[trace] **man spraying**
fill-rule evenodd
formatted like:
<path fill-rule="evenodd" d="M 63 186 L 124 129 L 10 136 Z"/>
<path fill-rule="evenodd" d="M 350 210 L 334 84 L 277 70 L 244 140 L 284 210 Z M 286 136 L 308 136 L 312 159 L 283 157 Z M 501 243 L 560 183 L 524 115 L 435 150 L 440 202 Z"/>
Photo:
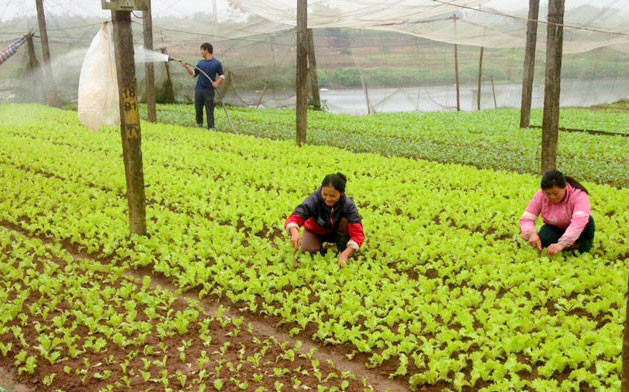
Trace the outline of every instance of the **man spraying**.
<path fill-rule="evenodd" d="M 203 127 L 203 107 L 205 106 L 207 118 L 207 125 L 209 130 L 215 130 L 214 113 L 214 102 L 215 90 L 222 82 L 224 78 L 222 63 L 213 57 L 213 46 L 207 42 L 200 45 L 200 53 L 203 58 L 194 69 L 182 60 L 181 63 L 191 76 L 198 77 L 195 92 L 196 123 L 198 127 Z M 206 75 L 198 71 L 200 68 Z"/>

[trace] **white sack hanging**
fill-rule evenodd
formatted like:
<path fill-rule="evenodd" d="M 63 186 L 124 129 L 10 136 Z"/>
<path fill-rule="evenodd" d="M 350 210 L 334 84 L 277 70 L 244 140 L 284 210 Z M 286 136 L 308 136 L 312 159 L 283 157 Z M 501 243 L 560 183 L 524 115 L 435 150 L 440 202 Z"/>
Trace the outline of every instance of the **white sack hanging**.
<path fill-rule="evenodd" d="M 104 22 L 100 30 L 93 39 L 86 54 L 81 68 L 78 92 L 78 115 L 81 123 L 95 131 L 99 130 L 102 126 L 120 124 L 120 118 L 119 97 L 116 68 L 110 22 Z"/>

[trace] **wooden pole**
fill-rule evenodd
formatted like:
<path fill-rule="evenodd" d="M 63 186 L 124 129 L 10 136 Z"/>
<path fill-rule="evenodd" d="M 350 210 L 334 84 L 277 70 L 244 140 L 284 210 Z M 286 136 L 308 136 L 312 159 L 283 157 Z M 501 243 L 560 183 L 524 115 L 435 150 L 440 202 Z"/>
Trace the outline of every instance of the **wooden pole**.
<path fill-rule="evenodd" d="M 481 47 L 480 50 L 479 68 L 478 81 L 477 106 L 477 110 L 481 111 L 481 93 L 482 73 L 483 57 L 484 51 L 484 47 Z"/>
<path fill-rule="evenodd" d="M 454 43 L 454 54 L 455 68 L 456 90 L 457 107 L 457 111 L 460 111 L 460 83 L 459 79 L 458 60 L 458 45 Z M 457 30 L 456 23 L 457 17 L 455 14 L 453 17 L 453 21 L 454 25 L 455 35 L 457 34 Z"/>
<path fill-rule="evenodd" d="M 213 38 L 214 44 L 216 43 L 218 34 L 218 24 L 217 5 L 216 0 L 212 0 L 213 10 Z"/>
<path fill-rule="evenodd" d="M 494 105 L 496 109 L 498 108 L 497 104 L 495 88 L 494 84 L 493 75 L 491 75 L 491 82 L 492 90 Z"/>
<path fill-rule="evenodd" d="M 145 66 L 146 96 L 148 119 L 149 122 L 156 122 L 156 104 L 155 81 L 154 64 L 151 62 L 146 62 Z M 144 46 L 146 49 L 153 50 L 152 14 L 151 7 L 151 0 L 147 0 L 148 10 L 143 11 L 143 30 Z"/>
<path fill-rule="evenodd" d="M 314 43 L 313 30 L 308 28 L 308 63 L 308 70 L 310 83 L 312 94 L 312 103 L 315 110 L 321 110 L 320 92 L 317 71 L 315 50 Z"/>
<path fill-rule="evenodd" d="M 626 307 L 625 320 L 623 336 L 622 347 L 622 375 L 621 392 L 629 392 L 629 295 L 626 295 L 627 300 Z"/>
<path fill-rule="evenodd" d="M 455 67 L 456 89 L 456 97 L 457 105 L 456 103 L 457 111 L 461 111 L 460 101 L 460 83 L 459 79 L 458 60 L 458 45 L 454 43 L 454 51 Z"/>
<path fill-rule="evenodd" d="M 268 87 L 266 81 L 262 92 L 256 105 L 256 109 L 258 109 L 261 104 L 266 92 L 267 88 Z"/>
<path fill-rule="evenodd" d="M 166 90 L 163 95 L 164 103 L 175 103 L 174 87 L 172 81 L 168 61 L 163 64 L 165 65 L 166 75 L 167 76 L 166 81 Z M 167 54 L 166 48 L 161 48 L 161 53 Z"/>
<path fill-rule="evenodd" d="M 232 88 L 233 78 L 232 74 L 233 75 L 229 69 L 225 69 L 225 78 L 224 80 L 218 88 L 217 90 L 220 91 L 221 98 L 220 96 L 221 103 L 223 101 L 223 97 L 226 95 L 227 91 L 231 86 Z"/>
<path fill-rule="evenodd" d="M 542 158 L 541 167 L 542 173 L 556 168 L 556 163 L 558 139 L 558 133 L 560 109 L 560 91 L 563 37 L 564 0 L 549 0 L 547 40 L 545 90 L 543 120 L 542 143 Z"/>
<path fill-rule="evenodd" d="M 372 114 L 375 111 L 373 107 L 370 102 L 368 91 L 367 83 L 364 79 L 364 78 L 361 71 L 360 74 L 361 85 L 362 85 L 366 103 L 368 111 L 368 114 Z"/>
<path fill-rule="evenodd" d="M 523 76 L 522 92 L 521 109 L 520 128 L 526 128 L 530 126 L 530 118 L 534 77 L 537 34 L 537 22 L 539 14 L 539 6 L 540 0 L 529 0 L 529 7 L 526 44 L 525 52 Z"/>
<path fill-rule="evenodd" d="M 21 74 L 22 83 L 27 84 L 32 84 L 32 81 L 29 79 L 33 73 L 39 68 L 39 62 L 37 58 L 33 38 L 33 34 L 29 34 L 26 39 L 28 58 L 24 71 Z M 17 95 L 20 102 L 41 102 L 41 90 L 39 84 L 35 83 L 32 88 L 24 89 L 18 89 L 16 96 Z"/>
<path fill-rule="evenodd" d="M 137 89 L 137 84 L 135 72 L 134 52 L 130 11 L 112 11 L 115 53 L 119 91 L 120 105 L 121 133 L 127 190 L 127 196 L 129 208 L 130 230 L 132 234 L 146 235 L 145 193 L 141 144 L 141 133 Z"/>
<path fill-rule="evenodd" d="M 47 101 L 50 106 L 57 106 L 58 102 L 55 84 L 50 60 L 51 58 L 46 25 L 45 14 L 43 4 L 43 0 L 36 0 L 36 4 L 41 41 L 45 76 L 47 81 Z"/>
<path fill-rule="evenodd" d="M 297 49 L 296 53 L 297 59 L 296 86 L 296 117 L 297 139 L 297 145 L 301 145 L 306 142 L 307 128 L 307 76 L 308 48 L 307 25 L 307 0 L 297 0 Z"/>
<path fill-rule="evenodd" d="M 29 73 L 36 69 L 39 65 L 39 61 L 37 60 L 34 43 L 33 40 L 33 34 L 29 34 L 27 40 L 27 47 L 29 59 L 27 67 L 27 70 Z"/>

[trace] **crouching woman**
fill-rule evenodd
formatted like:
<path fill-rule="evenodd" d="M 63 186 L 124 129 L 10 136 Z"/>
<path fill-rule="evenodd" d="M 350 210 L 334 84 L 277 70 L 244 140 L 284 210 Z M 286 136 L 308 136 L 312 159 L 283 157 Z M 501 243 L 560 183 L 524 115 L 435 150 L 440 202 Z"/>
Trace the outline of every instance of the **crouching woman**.
<path fill-rule="evenodd" d="M 547 248 L 547 255 L 553 255 L 565 250 L 577 250 L 582 253 L 591 251 L 594 239 L 595 225 L 590 210 L 590 202 L 588 192 L 585 187 L 569 176 L 564 176 L 559 170 L 552 170 L 544 174 L 541 184 L 541 189 L 536 193 L 523 214 L 520 221 L 522 236 L 530 245 L 539 250 Z M 535 223 L 541 212 L 544 224 L 539 233 L 536 232 Z"/>
<path fill-rule="evenodd" d="M 285 228 L 291 237 L 291 241 L 296 250 L 301 246 L 303 251 L 311 253 L 319 252 L 324 253 L 323 243 L 335 243 L 340 254 L 338 264 L 340 268 L 344 267 L 351 255 L 360 249 L 364 241 L 364 234 L 361 217 L 354 202 L 345 195 L 347 178 L 341 173 L 327 175 L 323 180 L 320 188 L 299 205 L 286 221 Z M 302 237 L 299 230 L 302 225 L 305 229 Z"/>

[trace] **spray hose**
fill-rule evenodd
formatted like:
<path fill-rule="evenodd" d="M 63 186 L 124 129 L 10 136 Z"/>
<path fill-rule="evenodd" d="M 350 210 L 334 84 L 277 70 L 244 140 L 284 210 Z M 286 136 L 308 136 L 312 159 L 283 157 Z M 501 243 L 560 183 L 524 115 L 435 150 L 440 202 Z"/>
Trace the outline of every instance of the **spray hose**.
<path fill-rule="evenodd" d="M 215 90 L 218 94 L 221 99 L 221 103 L 223 108 L 225 112 L 226 117 L 231 128 L 233 132 L 233 133 L 238 134 L 238 132 L 234 126 L 229 115 L 229 113 L 225 105 L 224 101 L 224 97 L 218 88 L 215 88 Z M 193 65 L 194 68 L 206 77 L 212 82 L 215 82 L 208 74 L 198 67 Z M 178 62 L 182 64 L 184 63 L 183 60 L 175 58 L 169 55 L 168 60 L 169 61 L 174 61 Z"/>

